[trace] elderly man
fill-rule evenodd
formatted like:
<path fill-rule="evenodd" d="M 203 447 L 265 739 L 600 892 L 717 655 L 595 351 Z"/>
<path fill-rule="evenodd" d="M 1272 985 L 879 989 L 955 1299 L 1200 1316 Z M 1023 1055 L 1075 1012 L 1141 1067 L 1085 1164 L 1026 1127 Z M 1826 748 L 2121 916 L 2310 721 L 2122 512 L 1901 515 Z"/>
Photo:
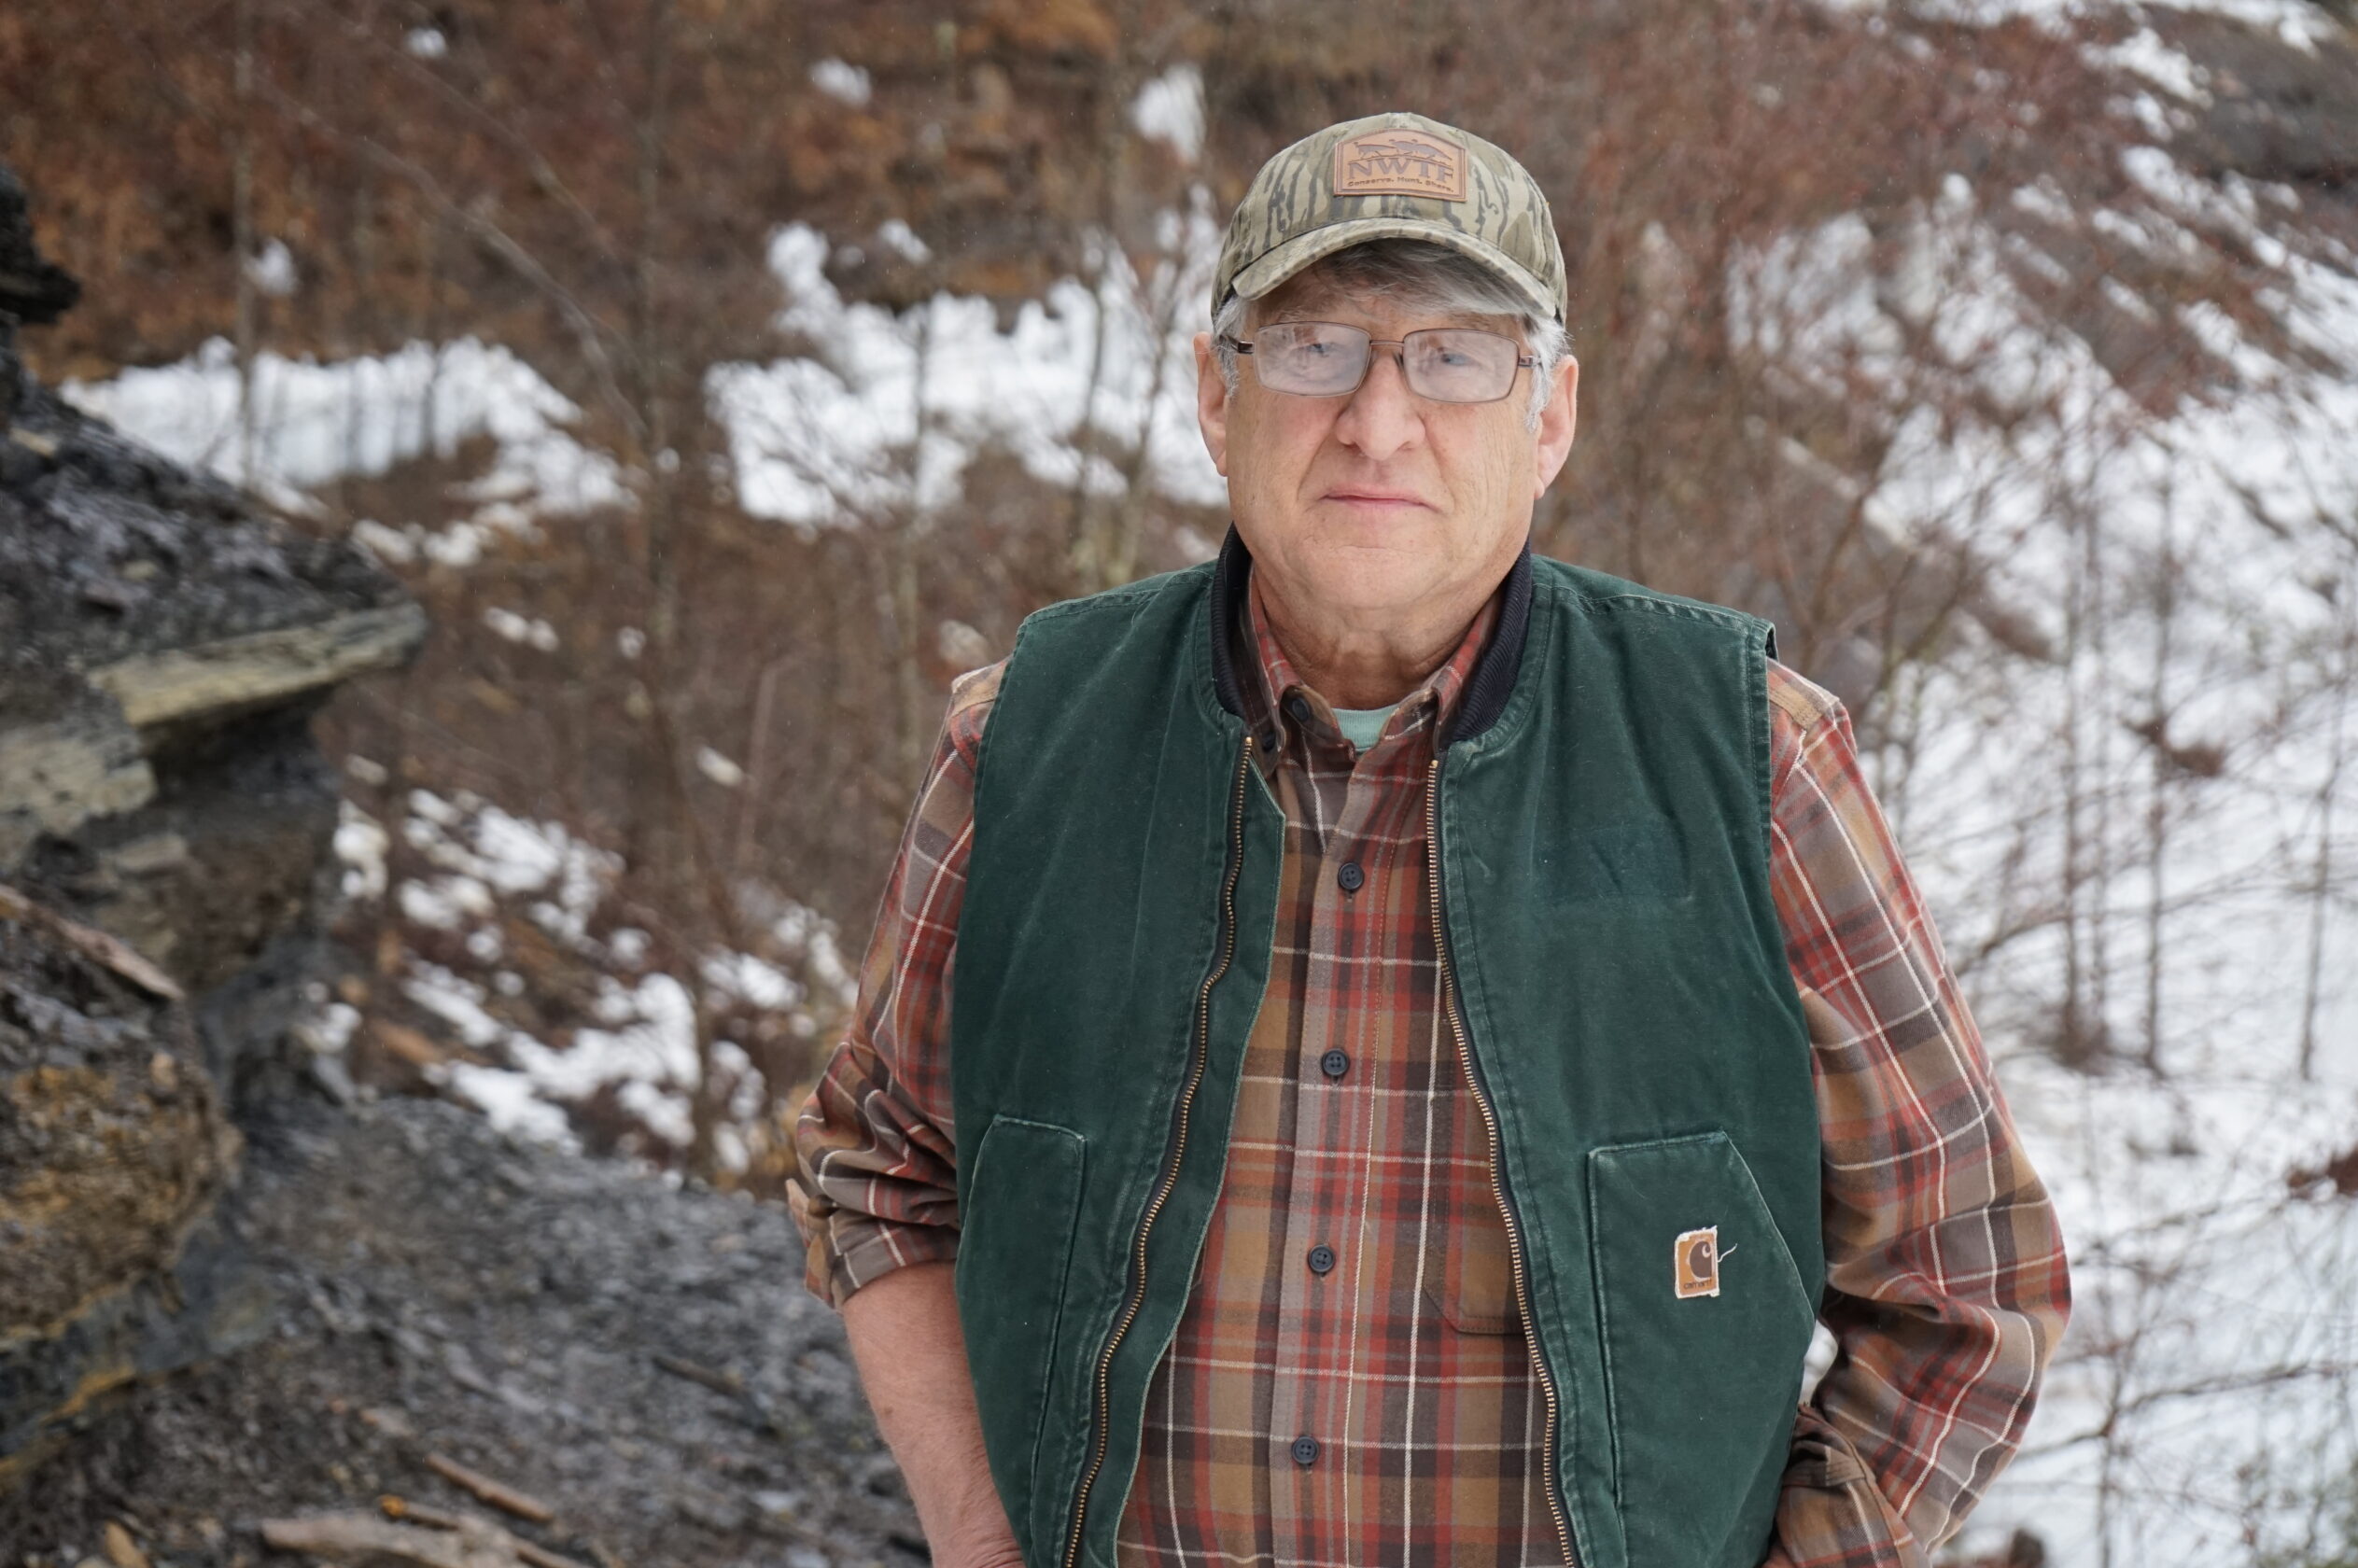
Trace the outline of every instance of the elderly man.
<path fill-rule="evenodd" d="M 1392 113 L 1327 128 L 1271 159 L 1233 217 L 1198 353 L 1201 434 L 1229 486 L 1234 526 L 1216 562 L 1038 612 L 1005 662 L 961 679 L 890 883 L 852 1028 L 798 1125 L 811 1288 L 838 1305 L 877 1417 L 946 1566 L 1581 1564 L 1588 1568 L 1923 1564 L 2014 1451 L 2068 1305 L 2058 1232 L 1832 698 L 1776 662 L 1764 623 L 1530 554 L 1529 515 L 1573 443 L 1577 366 L 1565 352 L 1564 263 L 1544 197 L 1496 147 L 1418 116 Z M 1820 1323 L 1838 1351 L 1804 1403 L 1804 1360 Z"/>

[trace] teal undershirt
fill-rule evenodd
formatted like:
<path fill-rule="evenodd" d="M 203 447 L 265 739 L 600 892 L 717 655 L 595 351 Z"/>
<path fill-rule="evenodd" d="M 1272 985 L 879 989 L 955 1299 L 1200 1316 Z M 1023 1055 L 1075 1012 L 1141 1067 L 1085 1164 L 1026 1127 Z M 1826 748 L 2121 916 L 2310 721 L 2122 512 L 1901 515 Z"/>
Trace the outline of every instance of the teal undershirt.
<path fill-rule="evenodd" d="M 1358 709 L 1332 708 L 1338 726 L 1344 736 L 1358 750 L 1363 752 L 1370 749 L 1379 738 L 1385 723 L 1398 705 L 1395 704 L 1379 708 Z"/>

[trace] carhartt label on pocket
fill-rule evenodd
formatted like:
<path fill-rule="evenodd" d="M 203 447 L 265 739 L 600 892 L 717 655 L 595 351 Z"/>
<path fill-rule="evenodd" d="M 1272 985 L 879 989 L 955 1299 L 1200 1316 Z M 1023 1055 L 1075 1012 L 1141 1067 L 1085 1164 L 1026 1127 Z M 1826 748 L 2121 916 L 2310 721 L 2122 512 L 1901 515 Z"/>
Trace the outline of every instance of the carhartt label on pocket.
<path fill-rule="evenodd" d="M 1677 1298 L 1719 1295 L 1719 1253 L 1717 1226 L 1686 1231 L 1677 1238 L 1674 1250 L 1674 1275 Z"/>

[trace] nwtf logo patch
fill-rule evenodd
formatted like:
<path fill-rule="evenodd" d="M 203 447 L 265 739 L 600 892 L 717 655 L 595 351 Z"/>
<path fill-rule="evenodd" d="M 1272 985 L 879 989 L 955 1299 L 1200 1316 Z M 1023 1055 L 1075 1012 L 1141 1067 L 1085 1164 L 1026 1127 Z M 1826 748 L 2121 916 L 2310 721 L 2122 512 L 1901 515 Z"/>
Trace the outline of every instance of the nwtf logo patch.
<path fill-rule="evenodd" d="M 1463 202 L 1467 195 L 1466 153 L 1463 147 L 1448 140 L 1418 132 L 1380 132 L 1348 139 L 1336 147 L 1332 181 L 1335 196 L 1398 194 Z"/>

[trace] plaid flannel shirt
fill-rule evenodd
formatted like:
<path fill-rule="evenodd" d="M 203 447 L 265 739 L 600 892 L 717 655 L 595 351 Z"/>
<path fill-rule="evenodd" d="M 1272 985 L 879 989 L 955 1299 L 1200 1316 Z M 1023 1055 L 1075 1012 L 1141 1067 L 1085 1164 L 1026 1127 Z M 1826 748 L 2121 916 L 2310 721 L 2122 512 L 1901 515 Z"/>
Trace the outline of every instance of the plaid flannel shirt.
<path fill-rule="evenodd" d="M 1142 1453 L 1116 1538 L 1121 1563 L 1539 1564 L 1564 1561 L 1538 1474 L 1543 1404 L 1515 1303 L 1482 1127 L 1441 1018 L 1427 903 L 1423 793 L 1433 733 L 1455 701 L 1495 617 L 1495 600 L 1363 754 L 1342 737 L 1327 704 L 1297 678 L 1252 594 L 1247 721 L 1284 739 L 1261 765 L 1287 820 L 1271 974 L 1243 1062 L 1226 1175 L 1186 1316 L 1150 1386 Z M 2013 1455 L 2070 1303 L 2062 1242 L 1932 928 L 1862 775 L 1846 715 L 1832 696 L 1772 661 L 1773 892 L 1807 1023 L 1822 1144 L 1828 1324 L 1840 1354 L 1797 1415 L 1767 1563 L 1773 1568 L 1881 1568 L 1924 1564 Z M 807 1286 L 833 1303 L 903 1265 L 954 1257 L 958 1241 L 948 1052 L 949 993 L 980 741 L 1004 665 L 961 679 L 888 885 L 851 1026 L 799 1117 L 794 1211 L 810 1243 Z M 1305 1435 L 1319 1444 L 1306 1465 L 1293 1447 Z"/>

